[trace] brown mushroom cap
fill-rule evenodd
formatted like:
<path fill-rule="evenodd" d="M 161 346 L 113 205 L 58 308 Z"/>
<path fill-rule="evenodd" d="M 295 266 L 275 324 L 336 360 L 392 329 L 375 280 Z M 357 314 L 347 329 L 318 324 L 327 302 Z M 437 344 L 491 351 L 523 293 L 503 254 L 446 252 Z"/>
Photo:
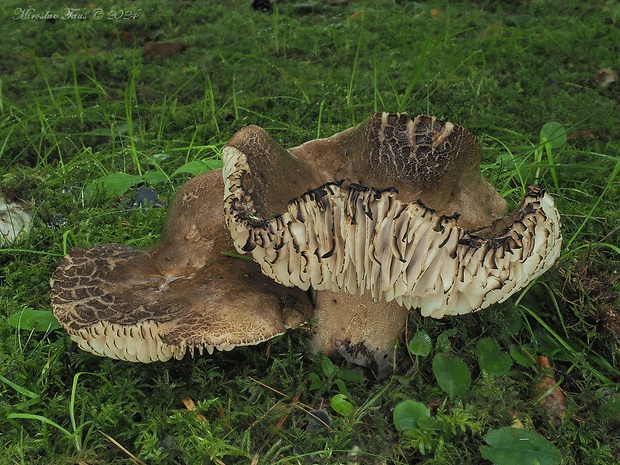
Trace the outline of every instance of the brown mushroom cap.
<path fill-rule="evenodd" d="M 71 251 L 62 261 L 51 279 L 51 295 L 54 314 L 80 348 L 98 355 L 129 361 L 148 362 L 182 358 L 187 351 L 201 353 L 260 343 L 308 321 L 312 314 L 310 301 L 304 292 L 278 285 L 261 274 L 255 263 L 222 255 L 221 251 L 230 251 L 230 237 L 224 225 L 221 198 L 223 189 L 222 174 L 218 169 L 197 177 L 185 184 L 174 197 L 160 243 L 149 251 L 137 250 L 120 244 L 109 244 Z"/>
<path fill-rule="evenodd" d="M 223 151 L 225 186 L 225 217 L 237 251 L 251 253 L 266 275 L 285 285 L 361 295 L 369 291 L 374 300 L 396 301 L 408 308 L 419 308 L 424 316 L 440 317 L 471 312 L 505 300 L 549 268 L 559 255 L 561 240 L 559 215 L 550 196 L 538 186 L 530 186 L 522 203 L 512 214 L 506 215 L 506 203 L 480 173 L 481 149 L 474 136 L 459 125 L 427 116 L 377 113 L 361 124 L 329 138 L 309 142 L 288 151 L 279 146 L 264 130 L 255 126 L 244 128 L 233 137 Z"/>

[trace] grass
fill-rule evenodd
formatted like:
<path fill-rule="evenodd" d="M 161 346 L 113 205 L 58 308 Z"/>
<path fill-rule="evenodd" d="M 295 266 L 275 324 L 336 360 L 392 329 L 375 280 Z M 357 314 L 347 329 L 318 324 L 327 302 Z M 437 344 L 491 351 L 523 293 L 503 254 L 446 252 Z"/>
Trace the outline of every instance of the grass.
<path fill-rule="evenodd" d="M 620 9 L 618 2 L 474 1 L 416 3 L 403 1 L 360 0 L 341 7 L 280 1 L 271 15 L 251 10 L 249 2 L 102 2 L 81 8 L 87 19 L 62 19 L 65 10 L 35 0 L 26 4 L 12 0 L 3 6 L 0 76 L 0 174 L 3 190 L 31 202 L 36 223 L 25 241 L 0 250 L 0 464 L 116 463 L 311 464 L 361 463 L 418 464 L 490 463 L 480 455 L 486 432 L 519 423 L 549 440 L 559 450 L 562 464 L 611 464 L 620 456 L 619 383 L 620 303 L 618 299 L 620 259 L 620 158 L 619 83 L 597 88 L 593 80 L 598 69 L 619 67 Z M 438 321 L 411 316 L 394 376 L 381 383 L 362 381 L 318 358 L 304 355 L 305 331 L 288 334 L 266 345 L 163 364 L 136 365 L 98 358 L 73 349 L 63 330 L 29 331 L 8 319 L 26 309 L 49 311 L 49 275 L 71 247 L 117 242 L 145 248 L 156 241 L 166 215 L 163 208 L 136 211 L 128 209 L 140 183 L 148 183 L 165 201 L 194 173 L 218 166 L 221 147 L 236 130 L 248 124 L 262 125 L 286 146 L 329 135 L 355 124 L 377 110 L 429 113 L 465 125 L 484 143 L 483 172 L 514 206 L 535 178 L 554 194 L 563 220 L 564 248 L 557 265 L 511 301 L 470 316 Z M 552 392 L 538 393 L 536 386 L 543 376 L 533 362 L 535 355 L 547 356 L 568 404 L 564 419 L 556 422 L 536 401 Z M 449 397 L 432 370 L 437 355 L 462 359 L 473 381 L 463 393 Z M 391 413 L 400 402 L 413 399 L 429 407 L 439 429 L 404 432 L 395 426 Z M 509 369 L 490 375 L 478 357 L 480 341 L 490 337 L 509 358 Z M 169 57 L 142 57 L 142 44 L 148 41 L 189 43 L 187 50 Z M 542 127 L 557 121 L 568 135 L 563 145 L 540 140 Z M 326 409 L 333 421 L 329 428 L 311 429 L 307 410 Z M 425 356 L 406 350 L 407 341 L 423 330 L 431 344 Z M 27 7 L 60 15 L 56 20 L 12 19 Z M 137 14 L 122 20 L 109 15 L 130 10 Z M 189 411 L 181 401 L 188 396 L 196 405 Z M 93 19 L 94 8 L 102 8 L 104 19 Z"/>

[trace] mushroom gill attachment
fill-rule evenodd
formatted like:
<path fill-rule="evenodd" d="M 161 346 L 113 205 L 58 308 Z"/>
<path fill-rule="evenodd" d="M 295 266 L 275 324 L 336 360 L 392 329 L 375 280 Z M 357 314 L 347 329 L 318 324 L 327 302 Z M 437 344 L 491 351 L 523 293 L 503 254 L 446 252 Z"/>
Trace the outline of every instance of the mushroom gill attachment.
<path fill-rule="evenodd" d="M 238 132 L 224 149 L 225 218 L 237 251 L 252 254 L 265 275 L 286 286 L 346 293 L 356 296 L 369 293 L 374 301 L 394 301 L 408 308 L 419 308 L 423 316 L 441 318 L 445 315 L 465 314 L 505 300 L 548 269 L 558 257 L 561 243 L 560 222 L 552 197 L 539 186 L 530 186 L 521 205 L 510 215 L 501 196 L 480 173 L 481 148 L 475 137 L 461 126 L 429 116 L 377 113 L 361 124 L 329 138 L 311 141 L 289 150 L 282 149 L 261 127 L 249 126 Z"/>
<path fill-rule="evenodd" d="M 215 350 L 229 350 L 235 347 L 260 343 L 308 321 L 312 315 L 310 300 L 304 292 L 280 286 L 261 274 L 255 263 L 222 255 L 221 251 L 229 251 L 231 239 L 224 225 L 221 198 L 223 187 L 221 171 L 216 170 L 197 177 L 185 184 L 174 197 L 160 243 L 150 250 L 138 250 L 117 243 L 73 250 L 62 260 L 51 279 L 51 297 L 54 314 L 80 348 L 101 356 L 136 362 L 165 361 L 173 357 L 180 360 L 187 352 L 211 353 Z"/>

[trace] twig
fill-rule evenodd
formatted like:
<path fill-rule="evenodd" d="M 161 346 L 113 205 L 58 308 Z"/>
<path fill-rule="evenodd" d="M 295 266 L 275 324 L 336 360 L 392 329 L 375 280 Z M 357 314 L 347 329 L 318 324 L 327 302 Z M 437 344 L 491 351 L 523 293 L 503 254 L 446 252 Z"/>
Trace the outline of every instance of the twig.
<path fill-rule="evenodd" d="M 296 407 L 303 411 L 321 423 L 330 430 L 332 428 L 327 424 L 319 417 L 312 413 L 312 408 L 302 403 L 296 401 L 291 407 Z M 249 377 L 250 380 L 270 390 L 283 397 L 288 397 L 287 395 L 251 377 Z M 301 394 L 295 396 L 297 400 Z"/>
<path fill-rule="evenodd" d="M 136 457 L 122 445 L 117 441 L 113 438 L 102 431 L 100 431 L 107 439 L 115 445 L 128 456 L 133 463 L 140 465 L 146 465 L 146 463 Z"/>

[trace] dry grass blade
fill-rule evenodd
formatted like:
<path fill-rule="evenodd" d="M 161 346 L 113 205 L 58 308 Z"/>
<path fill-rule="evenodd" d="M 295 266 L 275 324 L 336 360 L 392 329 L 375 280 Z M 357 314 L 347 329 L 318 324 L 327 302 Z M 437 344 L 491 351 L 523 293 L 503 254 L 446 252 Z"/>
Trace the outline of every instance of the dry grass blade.
<path fill-rule="evenodd" d="M 117 441 L 113 438 L 107 434 L 101 431 L 101 434 L 105 436 L 108 440 L 116 446 L 128 456 L 132 462 L 133 463 L 139 465 L 147 465 L 147 464 L 138 458 Z"/>
<path fill-rule="evenodd" d="M 304 404 L 297 401 L 303 388 L 302 386 L 296 395 L 293 402 L 291 408 L 296 407 L 303 411 L 315 419 L 326 427 L 326 428 L 331 429 L 331 427 L 320 418 L 311 412 L 313 409 L 309 406 Z M 257 384 L 270 390 L 283 397 L 288 397 L 287 395 L 251 377 L 248 378 Z"/>

